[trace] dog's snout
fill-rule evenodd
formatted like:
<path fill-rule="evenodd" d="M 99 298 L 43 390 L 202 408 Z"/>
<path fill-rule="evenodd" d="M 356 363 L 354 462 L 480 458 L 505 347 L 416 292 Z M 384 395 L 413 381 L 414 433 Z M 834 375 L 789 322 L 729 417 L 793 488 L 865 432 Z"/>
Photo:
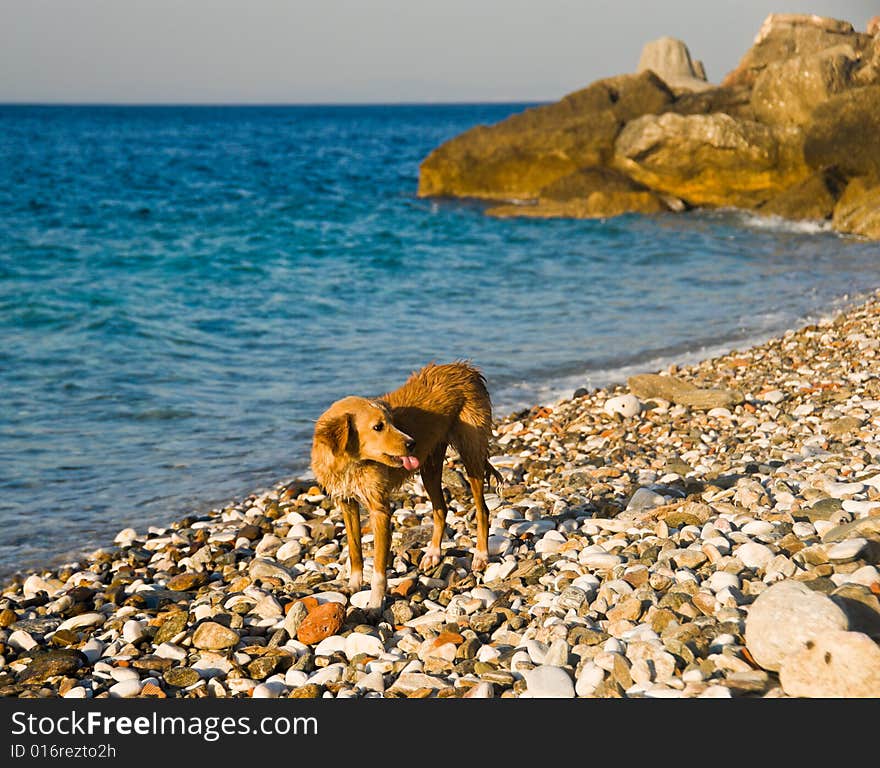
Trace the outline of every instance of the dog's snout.
<path fill-rule="evenodd" d="M 412 451 L 415 446 L 416 441 L 412 438 L 407 438 L 405 442 L 405 446 L 408 451 Z"/>

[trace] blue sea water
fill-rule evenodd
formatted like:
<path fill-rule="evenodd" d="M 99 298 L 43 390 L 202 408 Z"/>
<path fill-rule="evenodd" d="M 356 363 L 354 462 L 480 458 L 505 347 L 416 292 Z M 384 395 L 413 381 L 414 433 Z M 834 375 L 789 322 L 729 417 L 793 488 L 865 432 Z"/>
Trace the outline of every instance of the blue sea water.
<path fill-rule="evenodd" d="M 399 385 L 412 370 L 431 360 L 471 359 L 486 372 L 498 415 L 670 362 L 691 359 L 758 341 L 880 285 L 878 246 L 837 236 L 816 226 L 767 221 L 733 211 L 584 221 L 494 220 L 476 202 L 417 199 L 418 163 L 439 143 L 478 123 L 493 123 L 526 105 L 365 107 L 0 107 L 0 574 L 46 566 L 108 542 L 120 528 L 164 524 L 306 472 L 312 422 L 331 401 L 346 394 L 378 394 Z"/>

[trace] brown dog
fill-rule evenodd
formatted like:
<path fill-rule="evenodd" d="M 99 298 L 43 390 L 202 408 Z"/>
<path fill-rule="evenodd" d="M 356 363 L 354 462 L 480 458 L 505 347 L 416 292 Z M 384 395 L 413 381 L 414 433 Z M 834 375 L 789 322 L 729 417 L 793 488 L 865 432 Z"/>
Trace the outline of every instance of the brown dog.
<path fill-rule="evenodd" d="M 342 508 L 348 541 L 351 589 L 356 590 L 362 586 L 363 568 L 359 502 L 368 510 L 374 537 L 374 565 L 368 609 L 379 610 L 383 606 L 390 546 L 390 495 L 418 469 L 433 507 L 433 537 L 419 565 L 424 568 L 439 564 L 447 511 L 441 480 L 444 459 L 448 444 L 457 449 L 466 471 L 476 507 L 477 543 L 471 566 L 476 570 L 484 568 L 488 561 L 488 511 L 483 497 L 484 483 L 491 476 L 500 482 L 501 476 L 487 460 L 492 418 L 490 397 L 482 373 L 464 361 L 443 365 L 431 364 L 412 374 L 402 387 L 379 398 L 347 397 L 336 402 L 316 421 L 310 462 L 316 479 Z"/>

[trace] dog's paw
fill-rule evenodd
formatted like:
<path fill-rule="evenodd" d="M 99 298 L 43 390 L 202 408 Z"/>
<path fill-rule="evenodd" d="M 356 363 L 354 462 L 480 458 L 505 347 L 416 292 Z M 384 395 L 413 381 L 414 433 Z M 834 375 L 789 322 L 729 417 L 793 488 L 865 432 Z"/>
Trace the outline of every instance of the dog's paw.
<path fill-rule="evenodd" d="M 489 560 L 488 554 L 475 549 L 473 554 L 471 567 L 473 571 L 483 571 L 487 567 Z"/>
<path fill-rule="evenodd" d="M 351 593 L 359 592 L 363 585 L 363 575 L 361 571 L 351 572 L 349 579 L 349 586 Z"/>
<path fill-rule="evenodd" d="M 440 548 L 429 547 L 425 547 L 425 551 L 421 559 L 419 567 L 424 570 L 430 569 L 439 565 L 441 558 L 441 553 Z"/>

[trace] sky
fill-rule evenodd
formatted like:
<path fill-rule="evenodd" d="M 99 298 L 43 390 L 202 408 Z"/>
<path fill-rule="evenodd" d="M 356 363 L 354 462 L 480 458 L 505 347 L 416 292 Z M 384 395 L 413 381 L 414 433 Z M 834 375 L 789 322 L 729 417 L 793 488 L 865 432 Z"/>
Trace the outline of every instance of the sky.
<path fill-rule="evenodd" d="M 668 35 L 686 42 L 693 58 L 703 60 L 709 80 L 717 83 L 748 50 L 764 18 L 771 12 L 813 13 L 850 21 L 860 31 L 880 9 L 878 0 L 806 0 L 802 2 L 745 0 L 466 0 L 203 0 L 0 0 L 0 102 L 56 103 L 351 103 L 552 101 L 599 78 L 635 71 L 643 43 Z"/>

